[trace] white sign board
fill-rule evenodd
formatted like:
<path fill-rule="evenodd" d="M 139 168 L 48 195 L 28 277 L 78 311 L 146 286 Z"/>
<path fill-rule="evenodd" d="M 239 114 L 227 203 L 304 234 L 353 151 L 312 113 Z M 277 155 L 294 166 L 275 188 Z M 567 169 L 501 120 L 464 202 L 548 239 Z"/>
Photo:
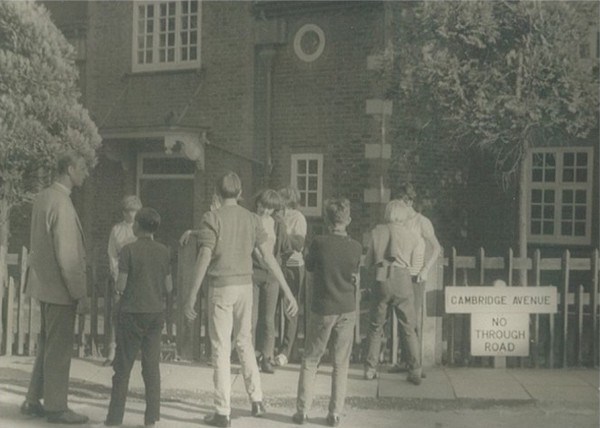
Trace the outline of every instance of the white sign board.
<path fill-rule="evenodd" d="M 495 314 L 472 313 L 471 318 L 471 355 L 476 356 L 529 356 L 529 315 L 525 313 Z"/>
<path fill-rule="evenodd" d="M 484 286 L 462 287 L 451 286 L 453 287 L 445 287 L 445 313 L 483 313 L 487 314 L 494 313 L 521 313 L 525 314 L 536 313 L 557 313 L 557 294 L 556 287 L 492 287 Z"/>

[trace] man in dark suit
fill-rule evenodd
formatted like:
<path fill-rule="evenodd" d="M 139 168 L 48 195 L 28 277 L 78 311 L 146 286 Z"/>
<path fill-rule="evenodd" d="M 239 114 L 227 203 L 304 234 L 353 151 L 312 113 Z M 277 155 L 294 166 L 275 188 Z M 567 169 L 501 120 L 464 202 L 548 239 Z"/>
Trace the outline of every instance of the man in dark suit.
<path fill-rule="evenodd" d="M 71 352 L 73 348 L 75 322 L 78 304 L 84 304 L 87 293 L 85 251 L 82 227 L 70 197 L 72 186 L 80 187 L 88 174 L 85 159 L 73 153 L 68 153 L 59 158 L 57 164 L 57 177 L 53 184 L 39 193 L 34 202 L 31 225 L 31 245 L 30 266 L 26 294 L 39 301 L 41 313 L 41 330 L 36 358 L 26 398 L 20 411 L 27 416 L 46 416 L 48 423 L 81 424 L 88 422 L 88 417 L 74 412 L 68 408 L 67 401 Z"/>

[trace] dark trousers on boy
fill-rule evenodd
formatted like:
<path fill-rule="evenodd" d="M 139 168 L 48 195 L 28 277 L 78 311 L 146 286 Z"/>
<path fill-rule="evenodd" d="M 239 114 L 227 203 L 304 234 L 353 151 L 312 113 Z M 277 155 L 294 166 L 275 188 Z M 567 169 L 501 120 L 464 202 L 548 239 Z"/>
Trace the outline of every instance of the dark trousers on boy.
<path fill-rule="evenodd" d="M 109 426 L 120 425 L 123 420 L 130 376 L 131 371 L 137 355 L 141 348 L 141 356 L 142 376 L 144 381 L 146 408 L 144 418 L 144 425 L 151 425 L 160 419 L 160 352 L 161 334 L 164 323 L 164 315 L 160 313 L 120 313 L 116 336 L 117 343 L 115 359 L 113 363 L 114 373 L 112 380 L 111 398 L 108 413 L 105 424 Z"/>
<path fill-rule="evenodd" d="M 289 286 L 300 307 L 305 306 L 303 299 L 305 296 L 304 286 L 305 282 L 305 265 L 300 266 L 293 266 L 284 268 L 284 273 Z M 285 316 L 287 321 L 281 347 L 279 353 L 284 355 L 289 361 L 297 335 L 299 314 L 290 317 L 286 312 Z M 306 331 L 306 323 L 305 325 L 304 331 Z M 304 318 L 306 321 L 306 316 Z"/>
<path fill-rule="evenodd" d="M 382 334 L 384 325 L 387 319 L 388 307 L 391 306 L 395 312 L 403 335 L 406 342 L 406 356 L 410 375 L 421 377 L 420 346 L 417 336 L 416 327 L 417 318 L 415 312 L 415 300 L 412 280 L 408 269 L 400 267 L 391 267 L 389 278 L 385 281 L 377 282 L 373 287 L 374 294 L 372 298 L 374 299 L 370 310 L 370 320 L 368 336 L 368 354 L 366 360 L 366 368 L 374 369 L 378 366 Z"/>
<path fill-rule="evenodd" d="M 333 335 L 333 368 L 330 400 L 328 410 L 331 415 L 340 415 L 343 409 L 347 386 L 348 370 L 352 348 L 355 322 L 356 322 L 356 312 L 328 315 L 322 315 L 311 313 L 308 329 L 304 354 L 301 367 L 297 398 L 297 411 L 301 414 L 307 414 L 312 404 L 314 393 L 314 386 L 318 365 L 327 348 L 329 338 Z"/>

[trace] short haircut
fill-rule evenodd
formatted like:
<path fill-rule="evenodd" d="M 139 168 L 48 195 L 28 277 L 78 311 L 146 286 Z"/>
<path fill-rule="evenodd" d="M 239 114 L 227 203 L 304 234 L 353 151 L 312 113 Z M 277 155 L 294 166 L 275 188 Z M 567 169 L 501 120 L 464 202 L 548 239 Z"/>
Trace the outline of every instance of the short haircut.
<path fill-rule="evenodd" d="M 399 199 L 394 199 L 387 203 L 385 210 L 384 219 L 387 223 L 392 223 L 404 220 L 406 217 L 403 213 L 409 206 L 405 200 Z"/>
<path fill-rule="evenodd" d="M 63 153 L 58 157 L 56 165 L 56 171 L 59 176 L 66 174 L 69 166 L 76 166 L 78 161 L 82 157 L 72 151 L 68 151 Z"/>
<path fill-rule="evenodd" d="M 278 210 L 282 208 L 282 201 L 281 197 L 278 192 L 272 189 L 267 189 L 260 192 L 257 196 L 255 200 L 257 208 L 259 204 L 264 208 Z"/>
<path fill-rule="evenodd" d="M 241 194 L 242 189 L 241 185 L 241 181 L 238 175 L 234 172 L 230 171 L 221 176 L 217 182 L 216 189 L 216 193 L 223 199 L 239 198 Z"/>
<path fill-rule="evenodd" d="M 161 218 L 159 214 L 154 208 L 144 207 L 139 210 L 135 216 L 135 220 L 143 231 L 150 233 L 155 233 L 159 227 L 161 222 Z"/>
<path fill-rule="evenodd" d="M 397 191 L 397 199 L 400 199 L 406 202 L 415 202 L 417 195 L 413 185 L 409 182 L 403 182 L 399 187 Z"/>
<path fill-rule="evenodd" d="M 350 201 L 346 198 L 331 198 L 325 201 L 325 221 L 331 225 L 345 224 L 349 222 L 350 218 Z"/>
<path fill-rule="evenodd" d="M 291 186 L 287 186 L 279 190 L 278 192 L 282 199 L 282 202 L 286 208 L 290 208 L 294 209 L 298 207 L 298 204 L 300 200 L 300 194 L 299 190 L 295 187 Z"/>
<path fill-rule="evenodd" d="M 137 211 L 141 209 L 142 208 L 142 204 L 139 198 L 135 195 L 127 195 L 122 199 L 121 204 L 122 211 Z"/>

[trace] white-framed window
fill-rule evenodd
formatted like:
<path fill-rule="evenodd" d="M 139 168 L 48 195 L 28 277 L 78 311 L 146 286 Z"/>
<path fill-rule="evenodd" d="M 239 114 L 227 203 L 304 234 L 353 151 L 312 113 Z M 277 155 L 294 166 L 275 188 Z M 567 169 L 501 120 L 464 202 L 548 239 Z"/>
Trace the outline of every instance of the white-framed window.
<path fill-rule="evenodd" d="M 300 195 L 299 210 L 307 216 L 321 216 L 322 212 L 323 167 L 323 155 L 314 153 L 304 153 L 302 154 L 293 154 L 291 157 L 291 184 L 299 190 Z"/>
<path fill-rule="evenodd" d="M 548 148 L 532 150 L 529 161 L 530 169 L 529 184 L 529 242 L 536 243 L 567 244 L 576 244 L 587 245 L 591 244 L 592 178 L 593 152 L 592 148 L 580 147 L 572 148 Z"/>
<path fill-rule="evenodd" d="M 178 1 L 134 1 L 133 24 L 132 70 L 133 72 L 193 68 L 200 67 L 201 13 L 201 0 L 180 0 Z"/>
<path fill-rule="evenodd" d="M 192 179 L 195 177 L 196 165 L 194 161 L 181 154 L 169 154 L 158 152 L 149 152 L 138 154 L 138 179 Z"/>

